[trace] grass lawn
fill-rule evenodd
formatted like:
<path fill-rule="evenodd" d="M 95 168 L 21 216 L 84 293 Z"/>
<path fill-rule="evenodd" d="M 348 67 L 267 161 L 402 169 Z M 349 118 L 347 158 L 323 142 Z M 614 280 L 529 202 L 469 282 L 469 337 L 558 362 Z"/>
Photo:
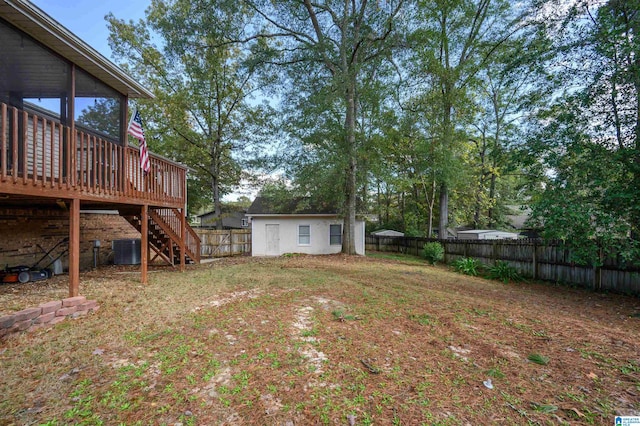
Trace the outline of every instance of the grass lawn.
<path fill-rule="evenodd" d="M 191 267 L 185 273 L 161 271 L 151 273 L 149 286 L 140 286 L 138 274 L 118 273 L 108 268 L 82 276 L 81 294 L 98 301 L 101 309 L 95 314 L 0 341 L 0 424 L 103 425 L 306 425 L 317 424 L 360 425 L 462 425 L 579 424 L 614 425 L 614 415 L 640 415 L 640 299 L 535 283 L 508 284 L 460 275 L 442 267 L 432 267 L 413 258 L 305 256 L 273 259 L 237 258 Z M 41 292 L 24 289 L 22 301 L 37 303 L 66 297 L 66 280 Z M 6 290 L 0 296 L 1 310 L 13 309 L 10 294 Z"/>

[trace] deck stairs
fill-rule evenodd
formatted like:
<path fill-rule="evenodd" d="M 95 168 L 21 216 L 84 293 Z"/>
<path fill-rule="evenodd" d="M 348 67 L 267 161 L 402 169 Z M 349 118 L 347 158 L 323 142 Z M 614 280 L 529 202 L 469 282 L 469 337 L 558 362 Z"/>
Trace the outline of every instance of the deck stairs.
<path fill-rule="evenodd" d="M 152 256 L 149 260 L 152 262 L 159 259 L 173 266 L 180 264 L 181 255 L 182 227 L 182 218 L 179 210 L 171 208 L 149 208 L 148 215 L 148 240 Z M 185 249 L 185 264 L 200 263 L 200 240 L 192 228 L 186 222 L 185 227 L 184 245 Z M 142 230 L 142 221 L 141 214 L 132 215 L 128 214 L 122 216 L 141 233 Z"/>

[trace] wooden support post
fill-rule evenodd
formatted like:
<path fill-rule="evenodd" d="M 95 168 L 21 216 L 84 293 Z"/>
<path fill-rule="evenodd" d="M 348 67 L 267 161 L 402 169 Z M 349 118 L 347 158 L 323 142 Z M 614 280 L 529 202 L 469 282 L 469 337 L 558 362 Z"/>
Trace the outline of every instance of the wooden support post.
<path fill-rule="evenodd" d="M 148 284 L 148 257 L 149 259 L 148 250 L 149 245 L 148 236 L 148 225 L 149 221 L 148 214 L 148 205 L 143 205 L 141 209 L 141 284 Z"/>
<path fill-rule="evenodd" d="M 180 216 L 181 220 L 180 247 L 180 271 L 185 271 L 186 255 L 186 214 L 185 216 L 186 209 L 182 207 Z"/>
<path fill-rule="evenodd" d="M 80 199 L 71 199 L 69 213 L 69 297 L 74 297 L 79 295 L 79 280 L 80 258 Z"/>
<path fill-rule="evenodd" d="M 76 154 L 77 150 L 77 137 L 75 125 L 75 92 L 76 88 L 75 84 L 76 78 L 76 67 L 72 63 L 68 77 L 68 92 L 67 117 L 66 115 L 67 121 L 66 125 L 70 127 L 70 135 L 69 139 L 70 149 L 69 153 L 70 169 L 68 172 L 70 176 L 71 187 L 75 187 L 81 181 L 79 176 L 77 175 L 78 171 L 77 156 Z"/>

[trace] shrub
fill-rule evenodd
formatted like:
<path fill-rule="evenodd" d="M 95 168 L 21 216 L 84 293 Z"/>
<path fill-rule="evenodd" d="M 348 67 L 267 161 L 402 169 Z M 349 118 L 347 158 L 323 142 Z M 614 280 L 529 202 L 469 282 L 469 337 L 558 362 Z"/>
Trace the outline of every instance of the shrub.
<path fill-rule="evenodd" d="M 510 266 L 507 262 L 503 261 L 497 261 L 495 265 L 490 267 L 489 270 L 488 277 L 491 279 L 502 280 L 505 284 L 511 281 L 520 281 L 521 277 L 515 268 Z"/>
<path fill-rule="evenodd" d="M 463 257 L 456 260 L 452 263 L 452 265 L 455 271 L 462 273 L 466 275 L 477 276 L 484 265 L 476 259 L 472 258 L 467 258 Z"/>
<path fill-rule="evenodd" d="M 437 242 L 429 242 L 423 245 L 423 257 L 433 265 L 440 261 L 444 258 L 444 248 L 441 243 Z"/>

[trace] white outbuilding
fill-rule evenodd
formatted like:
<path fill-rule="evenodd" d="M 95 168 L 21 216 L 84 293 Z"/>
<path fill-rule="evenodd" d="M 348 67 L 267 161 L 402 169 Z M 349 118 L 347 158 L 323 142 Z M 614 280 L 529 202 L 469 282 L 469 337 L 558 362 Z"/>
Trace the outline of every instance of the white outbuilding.
<path fill-rule="evenodd" d="M 312 205 L 308 199 L 296 199 L 278 203 L 258 196 L 247 211 L 251 226 L 252 244 L 252 256 L 279 256 L 286 253 L 321 254 L 329 254 L 340 253 L 342 248 L 344 221 L 332 207 Z M 365 255 L 365 223 L 361 220 L 356 220 L 355 237 L 356 254 Z"/>
<path fill-rule="evenodd" d="M 457 231 L 457 239 L 474 240 L 485 240 L 508 239 L 518 239 L 518 234 L 510 232 L 495 230 L 468 230 L 464 231 Z"/>

